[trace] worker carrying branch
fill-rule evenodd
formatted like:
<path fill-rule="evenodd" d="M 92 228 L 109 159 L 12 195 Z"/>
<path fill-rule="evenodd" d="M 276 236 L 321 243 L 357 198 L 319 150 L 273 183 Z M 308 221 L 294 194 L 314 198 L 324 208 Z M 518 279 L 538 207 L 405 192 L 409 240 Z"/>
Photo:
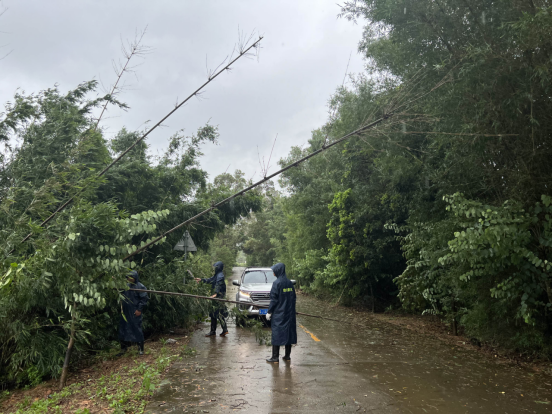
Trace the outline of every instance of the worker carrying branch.
<path fill-rule="evenodd" d="M 273 283 L 270 293 L 270 303 L 266 318 L 271 322 L 272 334 L 272 356 L 266 360 L 270 363 L 279 363 L 279 346 L 285 346 L 285 353 L 283 360 L 287 361 L 291 360 L 291 352 L 292 344 L 297 344 L 296 317 L 296 294 L 293 284 L 287 277 L 285 273 L 285 265 L 282 263 L 278 263 L 271 267 L 274 274 L 277 278 Z"/>
<path fill-rule="evenodd" d="M 224 264 L 220 260 L 214 264 L 214 275 L 208 279 L 195 278 L 196 282 L 201 282 L 211 284 L 213 294 L 210 298 L 215 298 L 224 299 L 226 294 L 226 286 L 225 277 L 223 273 Z M 216 334 L 217 321 L 220 322 L 222 329 L 220 336 L 226 336 L 228 332 L 226 321 L 228 314 L 228 308 L 222 303 L 216 301 L 213 305 L 213 309 L 209 315 L 211 318 L 211 330 L 205 337 L 215 336 Z"/>

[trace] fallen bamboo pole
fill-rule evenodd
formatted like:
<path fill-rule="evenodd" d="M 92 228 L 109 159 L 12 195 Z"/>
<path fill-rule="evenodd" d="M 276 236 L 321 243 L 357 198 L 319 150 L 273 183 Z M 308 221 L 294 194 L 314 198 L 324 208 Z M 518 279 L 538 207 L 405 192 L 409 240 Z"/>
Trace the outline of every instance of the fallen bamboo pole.
<path fill-rule="evenodd" d="M 161 240 L 171 233 L 188 224 L 193 222 L 200 217 L 208 213 L 238 196 L 240 196 L 278 175 L 292 168 L 322 152 L 344 141 L 353 136 L 359 135 L 376 126 L 394 115 L 394 113 L 387 113 L 380 118 L 367 125 L 345 135 L 328 144 L 325 143 L 321 148 L 286 166 L 274 173 L 243 189 L 224 199 L 217 203 L 212 204 L 210 207 L 181 223 L 145 244 L 123 258 L 123 261 L 125 261 Z"/>
<path fill-rule="evenodd" d="M 208 76 L 208 80 L 206 81 L 185 99 L 179 103 L 160 120 L 140 137 L 129 147 L 120 154 L 106 167 L 96 175 L 95 180 L 101 177 L 117 163 L 137 145 L 145 139 L 152 132 L 156 129 L 175 112 L 193 97 L 198 95 L 204 87 L 205 87 L 209 84 L 222 73 L 230 69 L 231 65 L 232 65 L 243 56 L 247 55 L 252 48 L 256 48 L 263 38 L 263 36 L 259 36 L 259 38 L 248 47 L 243 49 L 238 53 L 237 57 L 233 59 L 221 69 L 215 73 Z M 84 192 L 88 185 L 86 185 L 78 190 L 76 194 L 72 196 L 38 226 L 43 227 L 56 217 L 57 214 L 62 211 L 75 200 L 76 197 Z M 19 242 L 19 244 L 23 243 L 29 239 L 33 234 L 33 231 Z M 14 252 L 15 247 L 7 254 L 9 255 Z"/>
<path fill-rule="evenodd" d="M 216 301 L 225 303 L 229 303 L 249 306 L 260 307 L 260 306 L 253 303 L 236 301 L 204 296 L 195 295 L 191 294 L 162 291 L 142 289 L 137 289 L 129 288 L 128 291 L 135 291 L 151 293 L 155 294 L 168 295 L 180 296 L 192 298 L 202 299 Z M 299 315 L 316 318 L 333 321 L 341 323 L 350 324 L 361 326 L 360 324 L 355 323 L 321 316 L 298 312 L 295 314 Z"/>

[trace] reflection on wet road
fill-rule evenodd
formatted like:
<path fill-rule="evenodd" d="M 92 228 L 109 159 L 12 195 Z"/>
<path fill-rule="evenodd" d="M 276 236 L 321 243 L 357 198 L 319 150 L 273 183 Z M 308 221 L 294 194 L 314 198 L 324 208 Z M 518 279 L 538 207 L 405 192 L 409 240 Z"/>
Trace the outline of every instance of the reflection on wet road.
<path fill-rule="evenodd" d="M 193 336 L 190 346 L 199 351 L 195 356 L 173 364 L 164 382 L 145 411 L 152 413 L 228 413 L 233 412 L 256 413 L 520 413 L 551 413 L 551 377 L 514 366 L 496 364 L 472 352 L 445 344 L 438 339 L 430 338 L 377 321 L 370 322 L 367 329 L 298 316 L 298 344 L 292 350 L 291 363 L 269 364 L 264 361 L 270 354 L 270 348 L 256 343 L 254 334 L 245 329 L 230 326 L 228 337 L 202 337 L 208 330 L 207 324 Z M 334 310 L 325 303 L 309 297 L 298 297 L 298 311 L 347 320 L 347 312 Z M 228 284 L 228 299 L 234 299 L 236 288 Z"/>

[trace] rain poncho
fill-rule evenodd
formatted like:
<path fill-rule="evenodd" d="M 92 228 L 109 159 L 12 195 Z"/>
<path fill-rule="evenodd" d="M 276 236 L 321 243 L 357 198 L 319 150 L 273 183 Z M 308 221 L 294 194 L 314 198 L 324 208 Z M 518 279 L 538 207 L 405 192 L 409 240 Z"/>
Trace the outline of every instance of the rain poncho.
<path fill-rule="evenodd" d="M 212 287 L 212 294 L 216 294 L 216 298 L 225 298 L 226 292 L 226 286 L 225 277 L 223 273 L 224 264 L 220 260 L 214 264 L 214 275 L 208 279 L 201 279 L 202 282 L 210 284 Z M 228 316 L 228 310 L 224 303 L 213 301 L 212 310 L 209 314 L 211 318 L 211 331 L 214 332 L 216 328 L 217 321 L 219 321 L 224 331 L 226 331 L 226 322 L 225 320 Z"/>
<path fill-rule="evenodd" d="M 296 321 L 296 295 L 294 287 L 292 283 L 287 277 L 285 273 L 285 267 L 283 263 L 278 263 L 271 267 L 277 278 L 273 283 L 270 294 L 270 305 L 268 311 L 271 315 L 272 341 L 272 345 L 277 346 L 288 345 L 297 343 Z"/>
<path fill-rule="evenodd" d="M 122 313 L 125 317 L 121 316 L 119 323 L 119 340 L 125 342 L 133 342 L 140 343 L 144 342 L 144 337 L 142 327 L 143 315 L 135 316 L 134 314 L 136 310 L 142 312 L 149 299 L 147 293 L 127 290 L 122 293 L 123 298 L 122 303 Z M 137 271 L 133 271 L 128 275 L 135 279 L 135 283 L 129 283 L 129 288 L 138 289 L 147 289 L 144 285 L 139 282 L 139 277 Z"/>

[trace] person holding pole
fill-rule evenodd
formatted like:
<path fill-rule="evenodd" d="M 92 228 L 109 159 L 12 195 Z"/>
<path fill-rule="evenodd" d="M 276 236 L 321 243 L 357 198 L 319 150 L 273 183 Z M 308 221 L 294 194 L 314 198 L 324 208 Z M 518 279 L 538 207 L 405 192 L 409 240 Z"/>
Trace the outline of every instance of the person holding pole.
<path fill-rule="evenodd" d="M 219 298 L 224 299 L 226 294 L 226 286 L 225 277 L 223 273 L 224 264 L 220 260 L 214 264 L 214 275 L 208 279 L 195 278 L 196 282 L 201 282 L 211 284 L 213 294 L 210 298 Z M 214 302 L 213 306 L 214 308 L 209 315 L 211 318 L 211 329 L 209 333 L 204 336 L 206 337 L 215 336 L 216 334 L 217 321 L 220 322 L 222 329 L 220 336 L 225 337 L 228 333 L 227 325 L 225 320 L 228 315 L 228 311 L 225 305 L 220 302 Z"/>
<path fill-rule="evenodd" d="M 270 363 L 279 363 L 279 346 L 285 346 L 285 354 L 282 360 L 291 361 L 291 352 L 292 344 L 297 344 L 296 317 L 296 294 L 293 284 L 287 277 L 285 273 L 285 265 L 282 263 L 277 263 L 272 268 L 274 275 L 278 278 L 273 282 L 270 294 L 270 304 L 267 313 L 267 320 L 271 321 L 272 337 L 272 356 L 265 360 Z"/>

